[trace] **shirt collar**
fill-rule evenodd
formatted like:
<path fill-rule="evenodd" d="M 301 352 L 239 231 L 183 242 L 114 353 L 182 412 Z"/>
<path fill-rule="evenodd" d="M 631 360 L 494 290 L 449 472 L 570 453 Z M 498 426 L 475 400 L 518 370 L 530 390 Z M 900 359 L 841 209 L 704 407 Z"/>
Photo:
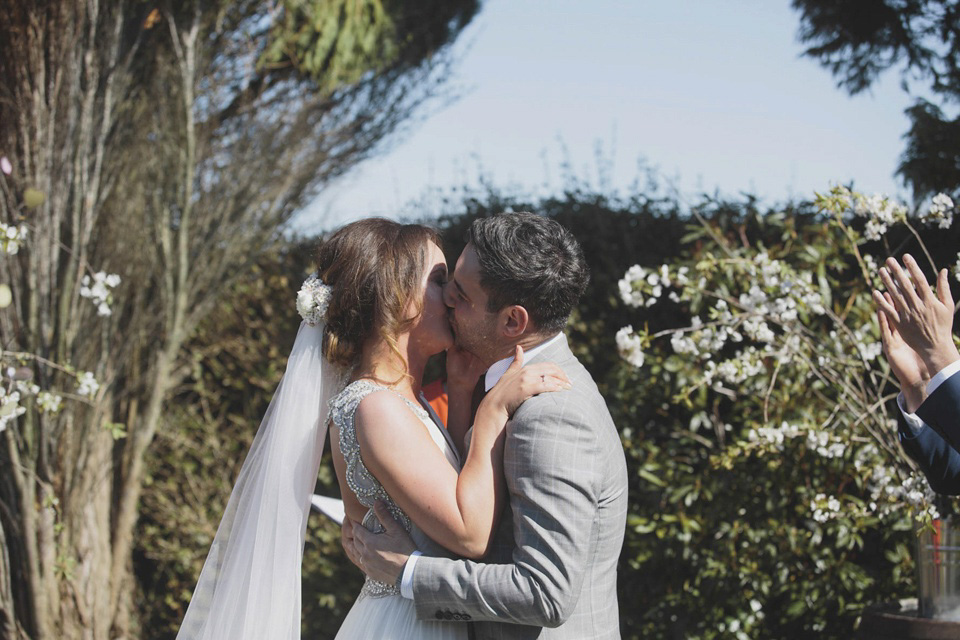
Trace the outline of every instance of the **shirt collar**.
<path fill-rule="evenodd" d="M 491 365 L 486 372 L 485 377 L 485 392 L 489 391 L 498 382 L 508 369 L 514 360 L 514 356 L 511 355 Z M 541 343 L 530 349 L 524 351 L 524 365 L 530 362 L 530 360 L 545 348 L 561 339 L 564 334 L 561 332 L 546 341 Z"/>

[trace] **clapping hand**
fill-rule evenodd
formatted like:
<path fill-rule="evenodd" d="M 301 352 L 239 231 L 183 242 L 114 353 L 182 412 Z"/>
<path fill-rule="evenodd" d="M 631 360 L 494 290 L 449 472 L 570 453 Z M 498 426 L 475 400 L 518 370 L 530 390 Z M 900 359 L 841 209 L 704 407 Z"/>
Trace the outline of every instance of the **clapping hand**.
<path fill-rule="evenodd" d="M 950 292 L 947 269 L 939 272 L 936 294 L 930 287 L 915 260 L 908 253 L 903 260 L 910 277 L 893 257 L 888 258 L 885 267 L 880 269 L 880 276 L 887 292 L 873 291 L 873 298 L 878 307 L 878 317 L 885 354 L 903 390 L 909 412 L 914 411 L 925 398 L 925 385 L 940 370 L 960 358 L 952 337 L 954 303 Z"/>
<path fill-rule="evenodd" d="M 926 396 L 925 388 L 931 377 L 923 360 L 904 340 L 893 321 L 889 319 L 884 309 L 880 308 L 877 312 L 883 350 L 890 366 L 899 383 L 904 396 L 907 412 L 914 413 Z M 892 301 L 887 293 L 887 302 L 892 305 Z"/>

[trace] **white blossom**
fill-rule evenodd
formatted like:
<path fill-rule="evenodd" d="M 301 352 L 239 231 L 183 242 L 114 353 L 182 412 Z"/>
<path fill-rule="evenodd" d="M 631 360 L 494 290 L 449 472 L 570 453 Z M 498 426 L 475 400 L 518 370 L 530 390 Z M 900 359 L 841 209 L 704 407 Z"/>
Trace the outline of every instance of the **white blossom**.
<path fill-rule="evenodd" d="M 812 516 L 814 520 L 822 524 L 827 522 L 835 518 L 841 514 L 841 504 L 838 498 L 819 493 L 811 503 Z"/>
<path fill-rule="evenodd" d="M 758 342 L 767 343 L 771 343 L 775 340 L 775 335 L 765 321 L 757 317 L 751 317 L 744 321 L 743 326 L 744 331 L 748 337 Z"/>
<path fill-rule="evenodd" d="M 740 306 L 747 310 L 757 311 L 761 313 L 765 310 L 765 304 L 768 298 L 767 294 L 757 285 L 753 285 L 748 292 L 740 295 L 739 300 Z"/>
<path fill-rule="evenodd" d="M 109 274 L 102 271 L 95 273 L 92 278 L 88 275 L 84 276 L 81 282 L 80 296 L 91 300 L 96 305 L 99 316 L 109 316 L 113 313 L 110 304 L 112 301 L 112 295 L 110 289 L 115 288 L 121 281 L 120 276 L 116 274 Z"/>
<path fill-rule="evenodd" d="M 797 437 L 802 434 L 802 429 L 785 421 L 778 427 L 763 427 L 751 428 L 747 435 L 747 439 L 751 442 L 761 443 L 780 451 L 784 450 L 784 445 L 786 441 Z"/>
<path fill-rule="evenodd" d="M 0 387 L 0 433 L 6 430 L 8 424 L 26 412 L 26 408 L 19 405 L 20 397 L 20 393 L 16 391 L 9 393 L 2 387 Z"/>
<path fill-rule="evenodd" d="M 758 375 L 764 371 L 763 364 L 755 347 L 749 347 L 735 357 L 720 363 L 717 367 L 716 372 L 720 379 L 730 384 L 738 384 Z"/>
<path fill-rule="evenodd" d="M 870 218 L 866 223 L 864 231 L 864 236 L 867 240 L 874 241 L 879 240 L 888 229 L 886 224 Z"/>
<path fill-rule="evenodd" d="M 877 358 L 882 352 L 882 345 L 879 341 L 866 344 L 860 343 L 857 346 L 863 359 L 868 362 Z"/>
<path fill-rule="evenodd" d="M 21 380 L 15 381 L 15 386 L 22 396 L 37 395 L 40 391 L 40 387 L 35 384 L 31 384 Z"/>
<path fill-rule="evenodd" d="M 78 382 L 76 391 L 78 395 L 85 396 L 92 398 L 96 395 L 100 387 L 99 383 L 95 378 L 93 373 L 88 371 L 89 372 L 84 372 L 78 376 Z"/>
<path fill-rule="evenodd" d="M 926 212 L 921 215 L 921 220 L 928 223 L 936 223 L 938 228 L 945 229 L 952 227 L 954 213 L 954 203 L 950 197 L 943 193 L 938 193 L 932 200 Z"/>
<path fill-rule="evenodd" d="M 819 430 L 810 430 L 807 434 L 807 447 L 825 458 L 836 458 L 842 456 L 846 449 L 845 443 L 831 438 L 830 434 L 825 431 Z"/>
<path fill-rule="evenodd" d="M 23 225 L 8 225 L 0 221 L 0 250 L 10 255 L 17 255 L 20 245 L 24 242 L 28 233 L 27 227 Z"/>
<path fill-rule="evenodd" d="M 616 335 L 616 342 L 619 354 L 630 364 L 638 369 L 644 364 L 645 356 L 642 350 L 642 340 L 639 335 L 634 334 L 632 325 L 629 325 L 620 329 Z"/>
<path fill-rule="evenodd" d="M 671 336 L 671 345 L 675 353 L 680 354 L 691 354 L 695 355 L 699 354 L 699 348 L 694 340 L 680 331 L 676 331 Z"/>
<path fill-rule="evenodd" d="M 878 194 L 870 196 L 865 196 L 861 194 L 853 194 L 853 211 L 855 215 L 873 220 L 883 225 L 888 225 L 905 218 L 907 208 L 882 195 Z"/>
<path fill-rule="evenodd" d="M 621 298 L 626 305 L 633 307 L 639 307 L 644 305 L 645 299 L 639 288 L 640 284 L 645 281 L 647 272 L 641 265 L 632 265 L 626 272 L 624 276 L 618 283 L 618 287 Z"/>
<path fill-rule="evenodd" d="M 51 393 L 47 391 L 43 391 L 37 395 L 37 403 L 41 411 L 53 414 L 58 413 L 62 406 L 62 397 Z"/>

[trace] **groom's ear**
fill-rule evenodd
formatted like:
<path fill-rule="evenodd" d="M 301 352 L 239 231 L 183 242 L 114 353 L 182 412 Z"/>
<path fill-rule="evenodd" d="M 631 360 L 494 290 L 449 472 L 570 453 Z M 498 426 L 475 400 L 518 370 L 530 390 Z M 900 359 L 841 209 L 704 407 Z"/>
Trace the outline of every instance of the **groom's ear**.
<path fill-rule="evenodd" d="M 504 308 L 500 313 L 501 329 L 504 337 L 514 339 L 521 337 L 530 327 L 530 320 L 529 315 L 526 309 L 519 305 L 512 305 Z"/>

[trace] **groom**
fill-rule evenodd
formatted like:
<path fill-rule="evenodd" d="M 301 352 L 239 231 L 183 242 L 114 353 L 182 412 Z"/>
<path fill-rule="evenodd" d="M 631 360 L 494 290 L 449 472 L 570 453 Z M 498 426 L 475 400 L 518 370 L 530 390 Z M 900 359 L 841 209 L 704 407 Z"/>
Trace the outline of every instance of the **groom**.
<path fill-rule="evenodd" d="M 412 541 L 382 508 L 377 512 L 388 531 L 375 535 L 360 526 L 345 534 L 345 547 L 349 556 L 375 579 L 400 585 L 402 596 L 413 599 L 420 619 L 471 621 L 476 639 L 498 638 L 601 639 L 620 638 L 616 583 L 617 563 L 624 536 L 627 507 L 627 476 L 625 458 L 618 432 L 592 378 L 570 350 L 562 330 L 589 279 L 581 248 L 571 234 L 555 221 L 528 213 L 507 213 L 475 221 L 445 294 L 458 347 L 475 355 L 488 367 L 481 381 L 488 391 L 509 367 L 517 343 L 526 348 L 525 362 L 552 362 L 562 368 L 572 383 L 572 390 L 548 393 L 528 399 L 515 413 L 506 430 L 504 466 L 510 506 L 503 515 L 489 555 L 482 562 L 418 556 Z"/>

